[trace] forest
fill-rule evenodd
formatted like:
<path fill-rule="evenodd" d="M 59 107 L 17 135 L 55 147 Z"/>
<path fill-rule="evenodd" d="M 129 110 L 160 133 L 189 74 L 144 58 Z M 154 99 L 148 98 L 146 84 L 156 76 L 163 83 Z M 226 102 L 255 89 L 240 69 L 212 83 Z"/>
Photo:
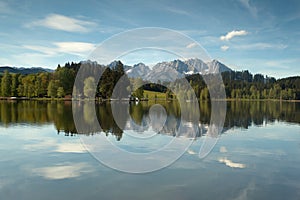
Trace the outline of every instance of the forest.
<path fill-rule="evenodd" d="M 92 91 L 92 95 L 106 99 L 110 98 L 115 85 L 117 82 L 124 74 L 123 64 L 119 61 L 115 66 L 110 68 L 105 66 L 93 63 L 67 63 L 63 66 L 58 65 L 57 68 L 54 72 L 45 72 L 26 75 L 11 73 L 5 71 L 3 75 L 0 76 L 1 80 L 0 83 L 1 93 L 0 97 L 16 97 L 39 98 L 70 98 L 73 96 L 90 97 Z M 82 80 L 84 83 L 84 87 L 73 88 L 75 82 L 75 78 L 81 66 L 90 76 Z M 97 73 L 103 73 L 98 85 L 92 76 Z M 93 86 L 97 85 L 97 92 L 94 94 Z M 129 86 L 129 78 L 127 83 Z"/>
<path fill-rule="evenodd" d="M 225 89 L 227 99 L 269 99 L 292 100 L 300 100 L 300 76 L 290 77 L 279 79 L 276 80 L 274 77 L 270 77 L 259 74 L 252 75 L 248 70 L 243 71 L 228 71 L 222 73 L 222 77 Z M 196 94 L 196 96 L 200 98 L 200 100 L 209 99 L 209 92 L 202 76 L 197 74 L 186 77 L 190 84 L 193 88 Z"/>
<path fill-rule="evenodd" d="M 169 90 L 161 85 L 160 82 L 156 83 L 147 83 L 139 78 L 133 79 L 126 76 L 122 62 L 118 61 L 114 66 L 109 67 L 93 63 L 67 63 L 63 66 L 58 65 L 54 72 L 44 72 L 26 75 L 15 73 L 10 73 L 7 71 L 0 75 L 0 97 L 11 97 L 42 98 L 70 98 L 76 96 L 81 98 L 86 97 L 105 99 L 110 99 L 116 84 L 122 76 L 123 86 L 128 89 L 121 96 L 126 97 L 133 91 L 132 95 L 141 98 L 148 98 L 143 96 L 143 90 L 156 91 L 166 93 L 167 98 L 175 98 Z M 222 73 L 222 77 L 227 99 L 269 99 L 292 100 L 300 100 L 300 76 L 277 79 L 259 74 L 252 75 L 249 71 L 231 71 Z M 195 74 L 190 76 L 186 77 L 195 92 L 196 96 L 199 100 L 209 100 L 209 91 L 203 78 L 200 74 Z M 84 67 L 91 75 L 90 77 L 84 78 L 83 83 L 84 87 L 75 87 L 73 88 L 76 76 L 80 67 Z M 93 76 L 98 73 L 102 73 L 100 80 L 97 84 Z M 136 88 L 135 85 L 145 84 L 142 88 Z M 184 95 L 189 96 L 189 90 Z M 164 85 L 170 85 L 169 82 Z M 95 87 L 97 87 L 95 93 Z"/>

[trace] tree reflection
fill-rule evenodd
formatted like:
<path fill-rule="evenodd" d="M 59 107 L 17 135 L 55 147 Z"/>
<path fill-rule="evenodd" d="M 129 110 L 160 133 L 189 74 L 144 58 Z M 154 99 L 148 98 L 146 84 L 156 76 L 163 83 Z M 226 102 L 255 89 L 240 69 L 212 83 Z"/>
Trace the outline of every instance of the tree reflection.
<path fill-rule="evenodd" d="M 82 126 L 87 127 L 82 131 L 77 130 L 74 121 L 72 111 L 72 102 L 68 101 L 0 101 L 0 125 L 6 127 L 23 124 L 39 126 L 46 124 L 54 124 L 59 134 L 63 133 L 67 136 L 71 136 L 75 134 L 91 134 L 103 132 L 107 135 L 111 134 L 115 136 L 117 140 L 121 139 L 123 134 L 123 130 L 130 127 L 130 123 L 134 123 L 140 126 L 150 126 L 149 108 L 155 103 L 148 102 L 144 102 L 136 104 L 120 103 L 116 106 L 118 118 L 122 119 L 116 122 L 112 112 L 111 103 L 96 103 L 95 107 L 87 102 L 79 102 L 75 104 L 77 111 L 82 113 L 83 117 Z M 273 122 L 277 120 L 292 123 L 300 124 L 300 103 L 292 102 L 266 101 L 229 101 L 227 104 L 227 111 L 224 126 L 224 131 L 234 127 L 247 129 L 251 126 L 261 126 Z M 188 113 L 181 117 L 181 110 L 189 110 L 189 102 L 185 105 L 187 108 L 181 109 L 176 101 L 167 102 L 164 101 L 160 102 L 154 102 L 162 105 L 167 114 L 167 118 L 163 127 L 159 133 L 174 136 L 181 122 L 185 123 L 189 122 L 196 123 L 199 128 L 199 136 L 205 132 L 205 127 L 210 123 L 211 113 L 211 104 L 208 100 L 199 102 L 200 114 L 199 122 L 192 122 L 193 116 L 193 112 Z M 91 117 L 93 112 L 96 112 L 97 120 Z M 99 124 L 101 128 L 99 131 Z"/>

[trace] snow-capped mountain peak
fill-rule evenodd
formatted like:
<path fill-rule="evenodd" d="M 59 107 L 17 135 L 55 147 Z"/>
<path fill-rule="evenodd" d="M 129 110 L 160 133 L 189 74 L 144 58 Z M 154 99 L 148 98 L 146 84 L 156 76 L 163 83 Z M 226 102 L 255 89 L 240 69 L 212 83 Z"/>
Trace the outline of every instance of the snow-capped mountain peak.
<path fill-rule="evenodd" d="M 127 71 L 125 71 L 128 76 L 128 77 L 133 78 L 135 78 L 140 77 L 144 79 L 144 77 L 148 77 L 147 76 L 150 72 L 151 71 L 150 68 L 143 63 L 139 63 L 134 65 L 131 67 L 126 68 L 128 69 L 124 69 Z"/>
<path fill-rule="evenodd" d="M 231 71 L 231 69 L 217 60 L 213 60 L 210 62 L 205 62 L 200 59 L 196 58 L 192 58 L 183 61 L 179 59 L 167 62 L 162 62 L 158 63 L 151 69 L 143 63 L 139 63 L 132 66 L 128 66 L 124 67 L 126 74 L 131 78 L 137 78 L 139 77 L 145 80 L 148 80 L 152 82 L 157 82 L 158 80 L 163 81 L 172 81 L 178 78 L 182 78 L 188 75 L 196 74 L 197 73 L 201 74 L 214 73 L 218 73 L 227 71 Z"/>

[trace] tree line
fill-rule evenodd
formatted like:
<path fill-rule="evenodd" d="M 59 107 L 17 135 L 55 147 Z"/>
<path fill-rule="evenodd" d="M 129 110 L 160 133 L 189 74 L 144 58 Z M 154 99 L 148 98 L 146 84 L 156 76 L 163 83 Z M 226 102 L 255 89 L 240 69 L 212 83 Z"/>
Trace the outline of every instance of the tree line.
<path fill-rule="evenodd" d="M 51 98 L 59 98 L 75 96 L 76 97 L 83 97 L 108 99 L 112 97 L 113 91 L 116 90 L 119 97 L 127 97 L 131 94 L 139 98 L 144 98 L 143 90 L 148 90 L 166 93 L 167 98 L 174 98 L 174 94 L 167 88 L 176 88 L 180 93 L 188 99 L 194 92 L 199 100 L 207 100 L 211 97 L 203 76 L 196 74 L 186 77 L 193 90 L 191 91 L 181 86 L 179 80 L 174 83 L 163 83 L 170 86 L 167 87 L 162 86 L 161 82 L 155 83 L 149 83 L 144 81 L 140 78 L 128 78 L 124 70 L 124 64 L 120 61 L 116 61 L 114 65 L 109 67 L 92 62 L 80 63 L 67 63 L 63 66 L 58 65 L 54 72 L 47 72 L 25 75 L 13 73 L 6 71 L 0 76 L 0 97 L 17 97 L 40 98 L 46 97 Z M 227 98 L 236 99 L 271 99 L 294 100 L 300 100 L 300 76 L 290 77 L 281 79 L 277 79 L 259 74 L 254 75 L 247 71 L 229 71 L 221 73 Z M 78 79 L 82 81 L 81 84 L 83 87 L 75 85 L 74 88 L 75 78 L 81 66 L 84 74 L 90 74 L 90 76 L 83 76 L 79 75 Z M 100 73 L 102 74 L 98 84 L 93 75 Z M 145 84 L 141 88 L 135 86 Z M 206 76 L 214 76 L 212 75 L 203 75 Z M 117 84 L 120 79 L 121 83 Z M 116 89 L 116 85 L 120 87 Z"/>
<path fill-rule="evenodd" d="M 300 100 L 300 76 L 290 77 L 276 80 L 274 77 L 265 76 L 261 74 L 257 74 L 253 75 L 247 70 L 245 71 L 228 71 L 222 73 L 222 77 L 227 98 L 236 99 L 271 99 L 294 100 Z M 203 77 L 198 74 L 197 75 L 193 75 L 186 77 L 192 86 L 195 92 L 197 97 L 201 100 L 205 100 L 209 99 L 209 92 L 206 84 Z"/>
<path fill-rule="evenodd" d="M 129 85 L 129 80 L 124 71 L 123 65 L 119 60 L 114 67 L 109 67 L 93 63 L 67 63 L 63 66 L 58 65 L 54 72 L 45 72 L 26 75 L 11 73 L 5 71 L 0 77 L 0 97 L 17 97 L 40 98 L 46 97 L 51 98 L 59 98 L 70 97 L 73 95 L 80 97 L 90 97 L 92 94 L 95 97 L 110 98 L 114 88 L 120 77 L 125 76 L 124 81 L 125 79 L 125 85 Z M 81 80 L 84 86 L 85 87 L 74 87 L 75 79 L 80 67 L 83 67 L 84 74 L 89 74 L 91 75 Z M 92 76 L 97 73 L 103 73 L 99 82 L 98 85 Z M 96 93 L 93 89 L 96 89 Z"/>

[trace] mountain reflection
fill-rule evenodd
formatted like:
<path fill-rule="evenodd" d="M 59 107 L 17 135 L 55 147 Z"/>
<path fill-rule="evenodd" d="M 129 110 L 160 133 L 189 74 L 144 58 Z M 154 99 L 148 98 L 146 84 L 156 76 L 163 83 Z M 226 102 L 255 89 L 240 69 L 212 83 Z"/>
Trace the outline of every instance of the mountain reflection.
<path fill-rule="evenodd" d="M 72 110 L 72 102 L 40 101 L 0 101 L 0 125 L 6 127 L 18 125 L 32 125 L 37 126 L 47 124 L 54 124 L 59 134 L 63 133 L 67 136 L 72 136 L 76 134 L 94 134 L 101 131 L 108 135 L 111 134 L 115 136 L 117 140 L 121 140 L 124 130 L 133 130 L 140 134 L 142 134 L 150 130 L 163 134 L 175 136 L 181 123 L 188 127 L 193 127 L 197 129 L 197 133 L 196 138 L 206 134 L 211 115 L 211 104 L 208 102 L 199 102 L 200 114 L 200 119 L 196 122 L 192 120 L 194 113 L 190 112 L 182 116 L 180 107 L 176 101 L 166 102 L 164 101 L 155 103 L 162 105 L 153 110 L 152 114 L 150 109 L 154 102 L 146 102 L 130 104 L 122 102 L 100 103 L 92 104 L 88 102 L 77 102 L 73 104 L 73 111 Z M 271 123 L 277 120 L 292 123 L 300 124 L 300 103 L 292 102 L 266 101 L 231 101 L 227 103 L 227 112 L 223 131 L 236 127 L 246 129 L 251 126 L 259 126 Z M 75 125 L 73 115 L 74 112 L 82 116 L 82 120 Z M 185 106 L 189 107 L 193 103 L 187 103 Z M 78 126 L 84 127 L 84 130 L 79 130 Z M 187 137 L 192 135 L 186 131 Z M 92 118 L 94 112 L 97 118 Z"/>

